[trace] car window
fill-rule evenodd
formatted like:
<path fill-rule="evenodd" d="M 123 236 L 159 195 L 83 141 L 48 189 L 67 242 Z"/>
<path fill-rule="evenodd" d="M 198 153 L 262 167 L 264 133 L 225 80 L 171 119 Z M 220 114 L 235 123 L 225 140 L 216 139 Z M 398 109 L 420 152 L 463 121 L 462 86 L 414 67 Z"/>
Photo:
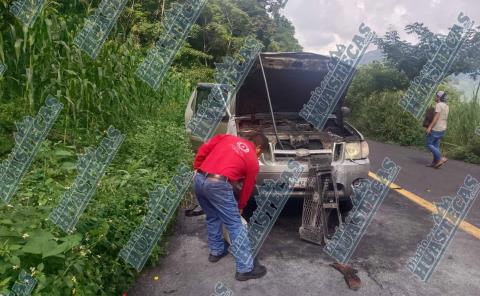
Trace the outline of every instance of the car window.
<path fill-rule="evenodd" d="M 200 86 L 201 87 L 197 87 L 197 93 L 195 103 L 195 112 L 197 112 L 199 107 L 202 103 L 203 101 L 207 100 L 209 95 L 211 91 L 211 89 L 210 87 Z M 227 113 L 225 111 L 225 115 L 222 119 L 223 122 L 228 121 L 229 118 Z"/>
<path fill-rule="evenodd" d="M 195 105 L 195 110 L 198 110 L 198 108 L 204 100 L 205 100 L 208 98 L 211 88 L 199 87 L 197 89 L 197 93 Z"/>

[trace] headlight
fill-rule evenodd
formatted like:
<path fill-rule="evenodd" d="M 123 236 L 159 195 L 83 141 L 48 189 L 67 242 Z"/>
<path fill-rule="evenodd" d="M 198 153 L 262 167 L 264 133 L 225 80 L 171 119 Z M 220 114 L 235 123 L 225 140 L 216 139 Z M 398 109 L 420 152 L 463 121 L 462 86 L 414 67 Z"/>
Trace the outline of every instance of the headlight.
<path fill-rule="evenodd" d="M 347 143 L 345 149 L 346 155 L 345 155 L 347 159 L 360 159 L 361 157 L 361 146 L 360 142 L 356 142 L 352 143 Z"/>
<path fill-rule="evenodd" d="M 358 142 L 346 143 L 345 152 L 345 157 L 348 159 L 356 160 L 360 159 L 364 159 L 368 157 L 369 153 L 369 149 L 368 145 L 366 141 L 361 141 L 363 142 Z"/>
<path fill-rule="evenodd" d="M 362 155 L 361 153 L 362 158 L 368 158 L 369 154 L 369 147 L 367 141 L 362 141 L 361 143 L 362 151 Z"/>

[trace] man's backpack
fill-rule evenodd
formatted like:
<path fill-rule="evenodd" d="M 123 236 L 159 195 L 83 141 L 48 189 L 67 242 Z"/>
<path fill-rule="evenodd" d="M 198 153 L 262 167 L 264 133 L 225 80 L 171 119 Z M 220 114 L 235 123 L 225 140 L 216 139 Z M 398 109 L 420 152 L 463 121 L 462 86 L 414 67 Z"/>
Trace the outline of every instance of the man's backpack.
<path fill-rule="evenodd" d="M 426 110 L 425 117 L 423 123 L 423 127 L 428 128 L 431 122 L 432 122 L 435 115 L 435 108 L 431 107 Z"/>

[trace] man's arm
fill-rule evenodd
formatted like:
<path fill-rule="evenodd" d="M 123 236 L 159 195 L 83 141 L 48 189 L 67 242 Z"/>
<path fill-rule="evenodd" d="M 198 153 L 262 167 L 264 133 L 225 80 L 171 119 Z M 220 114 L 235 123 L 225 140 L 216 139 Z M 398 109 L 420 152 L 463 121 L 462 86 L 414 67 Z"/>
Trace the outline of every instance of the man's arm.
<path fill-rule="evenodd" d="M 253 191 L 254 187 L 256 183 L 256 178 L 258 174 L 259 170 L 258 160 L 256 158 L 251 161 L 251 162 L 247 164 L 247 173 L 244 182 L 243 187 L 241 191 L 239 200 L 238 205 L 239 209 L 242 211 L 245 207 Z"/>
<path fill-rule="evenodd" d="M 193 166 L 194 170 L 195 170 L 199 169 L 203 162 L 216 145 L 227 135 L 217 135 L 212 138 L 206 143 L 205 143 L 200 147 L 198 152 L 194 160 Z"/>

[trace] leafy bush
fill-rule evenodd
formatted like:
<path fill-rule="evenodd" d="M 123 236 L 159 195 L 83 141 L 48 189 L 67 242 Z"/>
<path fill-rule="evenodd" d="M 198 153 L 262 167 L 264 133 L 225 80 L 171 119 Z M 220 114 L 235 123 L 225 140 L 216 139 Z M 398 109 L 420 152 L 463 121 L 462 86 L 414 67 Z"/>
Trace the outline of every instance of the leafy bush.
<path fill-rule="evenodd" d="M 12 206 L 0 206 L 0 272 L 2 276 L 0 292 L 12 286 L 21 269 L 29 270 L 39 282 L 33 295 L 115 295 L 127 289 L 137 273 L 120 259 L 117 255 L 145 214 L 148 192 L 157 183 L 166 184 L 179 164 L 191 164 L 192 156 L 183 128 L 171 121 L 152 122 L 142 121 L 127 133 L 127 138 L 116 158 L 101 181 L 85 212 L 82 216 L 73 235 L 65 235 L 59 229 L 46 219 L 51 210 L 56 206 L 63 192 L 72 184 L 76 174 L 74 167 L 76 147 L 49 141 L 45 142 L 31 169 L 21 184 L 19 190 L 12 201 Z M 161 246 L 154 249 L 149 262 L 156 262 L 163 253 L 164 241 Z M 182 104 L 177 104 L 175 108 L 169 110 L 179 113 Z"/>
<path fill-rule="evenodd" d="M 394 92 L 390 91 L 382 92 L 374 93 L 362 100 L 362 104 L 357 106 L 352 113 L 351 120 L 359 130 L 360 130 L 367 136 L 381 140 L 397 143 L 403 145 L 420 146 L 423 144 L 424 132 L 417 120 L 405 112 L 400 110 L 398 103 L 404 93 L 400 91 Z"/>
<path fill-rule="evenodd" d="M 407 76 L 385 63 L 373 62 L 373 63 L 359 67 L 350 87 L 349 86 L 348 96 L 349 102 L 353 107 L 357 104 L 363 104 L 363 99 L 366 98 L 375 92 L 392 91 L 404 90 L 408 88 L 409 82 Z"/>

